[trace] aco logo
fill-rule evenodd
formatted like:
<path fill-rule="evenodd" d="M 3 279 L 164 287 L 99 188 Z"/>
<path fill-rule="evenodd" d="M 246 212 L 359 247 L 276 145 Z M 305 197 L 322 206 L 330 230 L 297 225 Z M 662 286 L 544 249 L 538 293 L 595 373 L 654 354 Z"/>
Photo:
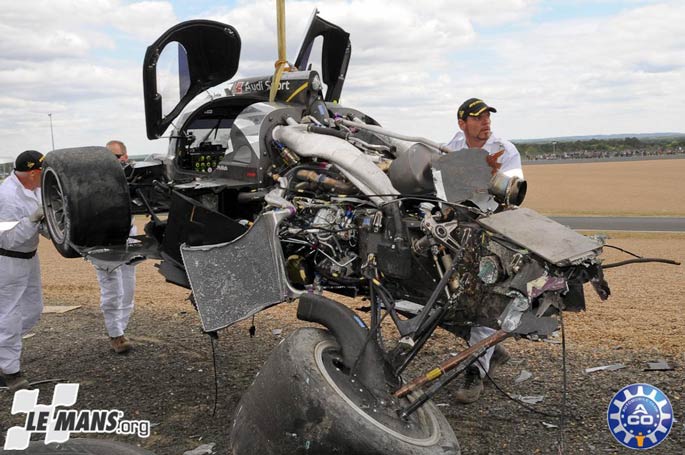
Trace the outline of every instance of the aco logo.
<path fill-rule="evenodd" d="M 607 411 L 607 417 L 609 429 L 616 440 L 624 446 L 632 449 L 643 450 L 651 449 L 659 444 L 666 438 L 670 431 L 673 423 L 673 415 L 671 403 L 664 393 L 659 389 L 648 384 L 633 384 L 623 388 L 612 398 Z"/>

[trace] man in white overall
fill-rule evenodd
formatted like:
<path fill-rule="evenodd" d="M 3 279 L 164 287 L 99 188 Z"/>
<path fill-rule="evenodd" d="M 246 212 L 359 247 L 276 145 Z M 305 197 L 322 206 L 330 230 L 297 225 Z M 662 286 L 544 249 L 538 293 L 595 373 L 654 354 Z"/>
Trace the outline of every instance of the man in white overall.
<path fill-rule="evenodd" d="M 135 265 L 123 265 L 110 272 L 95 267 L 100 288 L 100 304 L 104 317 L 106 329 L 110 338 L 111 347 L 117 354 L 123 354 L 131 350 L 131 344 L 125 336 L 125 332 L 134 307 L 135 275 Z M 112 140 L 105 145 L 117 158 L 124 165 L 128 160 L 126 146 L 120 141 Z M 136 229 L 133 224 L 129 235 L 136 235 Z"/>
<path fill-rule="evenodd" d="M 28 332 L 38 321 L 42 312 L 43 304 L 39 259 L 36 253 L 39 241 L 39 225 L 43 217 L 40 186 L 43 155 L 36 151 L 31 150 L 21 153 L 16 159 L 13 173 L 0 184 L 0 222 L 6 223 L 4 228 L 0 230 L 0 372 L 5 384 L 11 392 L 29 387 L 29 382 L 21 372 L 20 361 L 22 346 L 22 335 Z"/>
<path fill-rule="evenodd" d="M 490 114 L 498 111 L 478 98 L 469 98 L 458 109 L 458 124 L 460 129 L 447 145 L 451 149 L 455 151 L 470 148 L 478 148 L 486 150 L 490 156 L 488 162 L 493 168 L 509 177 L 517 177 L 523 179 L 523 174 L 520 155 L 514 144 L 506 140 L 496 137 L 490 129 Z M 463 386 L 455 393 L 455 400 L 464 403 L 471 403 L 477 401 L 483 389 L 483 378 L 489 370 L 491 374 L 495 368 L 507 362 L 511 358 L 503 346 L 498 346 L 488 349 L 475 364 L 468 367 L 465 372 L 465 378 Z M 493 328 L 481 326 L 475 326 L 470 329 L 469 344 L 472 345 L 496 332 Z"/>

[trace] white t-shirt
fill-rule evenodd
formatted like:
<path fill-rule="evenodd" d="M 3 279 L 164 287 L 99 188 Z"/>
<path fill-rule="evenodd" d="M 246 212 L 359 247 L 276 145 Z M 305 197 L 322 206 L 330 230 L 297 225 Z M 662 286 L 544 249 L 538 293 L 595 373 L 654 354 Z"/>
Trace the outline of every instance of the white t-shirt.
<path fill-rule="evenodd" d="M 499 138 L 492 134 L 481 148 L 485 150 L 492 155 L 504 150 L 504 153 L 499 157 L 497 162 L 501 165 L 499 171 L 509 177 L 515 176 L 524 179 L 523 175 L 520 155 L 514 144 L 509 141 Z M 464 133 L 460 130 L 455 135 L 447 144 L 447 147 L 454 151 L 470 148 L 468 147 Z"/>

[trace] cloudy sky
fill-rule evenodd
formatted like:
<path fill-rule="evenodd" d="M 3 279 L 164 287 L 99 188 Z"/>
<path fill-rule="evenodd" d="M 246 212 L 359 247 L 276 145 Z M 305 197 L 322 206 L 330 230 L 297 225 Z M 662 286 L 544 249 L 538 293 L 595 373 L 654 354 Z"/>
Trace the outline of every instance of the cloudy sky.
<path fill-rule="evenodd" d="M 500 111 L 492 117 L 495 133 L 509 139 L 554 137 L 572 135 L 664 132 L 685 132 L 685 2 L 637 0 L 422 0 L 329 0 L 325 2 L 286 0 L 288 59 L 294 60 L 307 21 L 313 9 L 351 33 L 353 54 L 341 103 L 362 110 L 390 129 L 447 142 L 456 129 L 456 108 L 466 98 L 477 95 Z M 239 77 L 270 74 L 277 56 L 275 0 L 212 0 L 136 1 L 114 0 L 0 0 L 0 157 L 12 157 L 26 149 L 51 150 L 50 115 L 52 114 L 55 148 L 102 144 L 114 137 L 126 142 L 132 155 L 166 151 L 166 140 L 149 141 L 145 134 L 142 94 L 142 61 L 146 47 L 169 27 L 183 20 L 205 18 L 226 22 L 237 28 L 243 41 Z"/>

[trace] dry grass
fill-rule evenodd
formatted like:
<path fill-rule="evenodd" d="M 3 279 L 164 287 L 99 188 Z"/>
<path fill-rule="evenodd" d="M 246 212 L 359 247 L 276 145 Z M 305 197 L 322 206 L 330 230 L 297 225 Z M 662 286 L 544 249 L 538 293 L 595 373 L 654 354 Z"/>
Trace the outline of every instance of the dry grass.
<path fill-rule="evenodd" d="M 548 215 L 602 215 L 625 216 L 631 215 L 654 216 L 685 216 L 685 185 L 682 180 L 685 173 L 685 159 L 671 160 L 591 163 L 552 164 L 544 165 L 524 166 L 524 172 L 529 185 L 528 192 L 524 205 Z"/>
<path fill-rule="evenodd" d="M 612 290 L 612 295 L 607 301 L 601 302 L 590 285 L 586 285 L 587 312 L 566 315 L 569 338 L 574 344 L 594 349 L 621 347 L 625 349 L 654 351 L 662 355 L 667 354 L 680 358 L 685 340 L 685 267 L 654 263 L 629 265 L 605 270 L 605 276 Z M 659 238 L 654 233 L 652 239 L 643 236 L 610 238 L 607 243 L 629 250 L 647 257 L 669 258 L 683 262 L 685 258 L 685 238 Z M 630 258 L 617 250 L 605 248 L 604 252 L 605 264 Z"/>

